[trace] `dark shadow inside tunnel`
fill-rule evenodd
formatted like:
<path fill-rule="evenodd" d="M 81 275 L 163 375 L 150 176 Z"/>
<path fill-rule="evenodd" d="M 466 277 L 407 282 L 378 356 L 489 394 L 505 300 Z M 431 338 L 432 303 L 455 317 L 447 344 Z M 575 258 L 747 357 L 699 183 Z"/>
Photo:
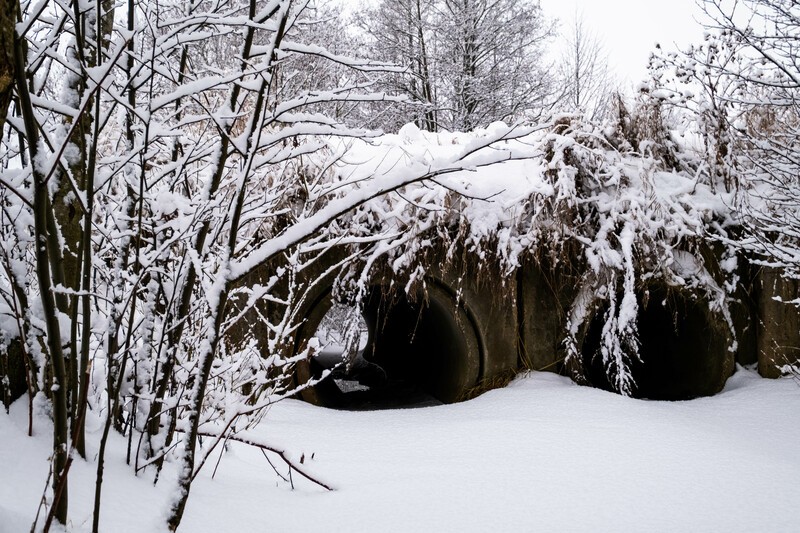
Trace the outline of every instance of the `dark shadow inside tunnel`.
<path fill-rule="evenodd" d="M 312 375 L 319 377 L 326 367 L 332 370 L 331 376 L 316 386 L 317 402 L 330 407 L 346 409 L 377 409 L 427 406 L 458 401 L 466 390 L 477 382 L 480 369 L 480 349 L 477 336 L 466 312 L 455 304 L 455 300 L 448 292 L 437 286 L 428 286 L 426 297 L 410 298 L 404 294 L 388 296 L 376 285 L 363 303 L 363 318 L 367 335 L 366 341 L 349 365 L 342 363 L 336 366 L 337 359 L 329 353 L 324 358 L 316 357 L 313 362 Z"/>
<path fill-rule="evenodd" d="M 633 359 L 630 363 L 630 368 L 635 384 L 633 397 L 659 400 L 683 400 L 716 394 L 722 388 L 730 370 L 729 334 L 724 323 L 720 323 L 721 319 L 709 310 L 706 302 L 673 290 L 662 288 L 651 289 L 645 302 L 640 298 L 638 317 L 638 327 L 640 343 L 639 360 Z M 604 321 L 604 312 L 598 312 L 591 323 L 583 342 L 582 353 L 585 375 L 592 385 L 607 390 L 614 390 L 605 371 L 600 352 L 600 344 Z"/>

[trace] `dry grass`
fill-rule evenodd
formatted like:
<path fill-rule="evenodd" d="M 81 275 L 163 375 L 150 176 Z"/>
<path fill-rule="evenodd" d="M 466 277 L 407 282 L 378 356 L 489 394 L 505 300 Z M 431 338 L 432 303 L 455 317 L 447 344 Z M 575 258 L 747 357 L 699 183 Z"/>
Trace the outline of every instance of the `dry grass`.
<path fill-rule="evenodd" d="M 459 399 L 459 401 L 465 401 L 475 398 L 488 391 L 505 387 L 521 373 L 529 371 L 523 368 L 508 369 L 495 376 L 483 380 L 473 387 L 465 391 Z"/>

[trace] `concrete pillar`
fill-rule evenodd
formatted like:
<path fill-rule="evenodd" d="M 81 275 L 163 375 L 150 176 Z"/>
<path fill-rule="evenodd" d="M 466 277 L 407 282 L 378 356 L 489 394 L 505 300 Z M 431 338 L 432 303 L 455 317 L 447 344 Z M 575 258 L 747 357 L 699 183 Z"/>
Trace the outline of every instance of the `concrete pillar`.
<path fill-rule="evenodd" d="M 547 272 L 537 263 L 530 261 L 524 264 L 518 274 L 518 295 L 520 338 L 520 356 L 524 365 L 529 366 L 532 370 L 556 372 L 560 370 L 559 365 L 565 354 L 562 345 L 566 330 L 566 321 L 572 299 L 576 289 L 567 285 L 575 281 L 565 276 Z"/>
<path fill-rule="evenodd" d="M 760 274 L 758 303 L 759 317 L 757 346 L 758 354 L 758 371 L 763 377 L 776 378 L 781 376 L 780 366 L 800 363 L 800 311 L 796 304 L 784 303 L 797 299 L 800 294 L 800 288 L 797 280 L 784 278 L 780 270 L 772 268 L 763 268 Z"/>
<path fill-rule="evenodd" d="M 481 370 L 478 382 L 485 384 L 494 381 L 514 370 L 518 369 L 518 342 L 519 333 L 517 323 L 518 306 L 517 287 L 514 277 L 499 271 L 498 265 L 493 261 L 483 261 L 468 251 L 462 250 L 448 262 L 442 262 L 440 267 L 433 269 L 432 275 L 445 288 L 458 298 L 475 329 L 481 352 Z"/>

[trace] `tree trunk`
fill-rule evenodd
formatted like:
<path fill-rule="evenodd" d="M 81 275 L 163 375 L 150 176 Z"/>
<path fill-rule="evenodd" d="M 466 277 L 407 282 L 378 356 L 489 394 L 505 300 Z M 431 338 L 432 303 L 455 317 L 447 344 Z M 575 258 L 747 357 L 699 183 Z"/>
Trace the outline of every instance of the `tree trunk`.
<path fill-rule="evenodd" d="M 17 0 L 1 0 L 0 5 L 0 136 L 2 134 L 8 110 L 13 94 L 15 71 L 13 50 L 17 7 Z"/>
<path fill-rule="evenodd" d="M 49 194 L 45 177 L 37 166 L 38 144 L 38 128 L 30 98 L 25 72 L 22 39 L 15 35 L 13 51 L 15 62 L 15 80 L 23 118 L 32 170 L 35 250 L 35 262 L 43 315 L 46 328 L 46 346 L 53 376 L 51 395 L 53 405 L 54 433 L 53 488 L 62 485 L 59 497 L 53 504 L 56 508 L 54 516 L 62 525 L 67 523 L 68 497 L 66 478 L 66 469 L 68 454 L 68 409 L 67 404 L 68 386 L 61 343 L 61 333 L 59 321 L 59 314 L 54 295 L 51 274 L 51 264 L 52 256 L 49 247 L 48 218 L 51 218 Z"/>

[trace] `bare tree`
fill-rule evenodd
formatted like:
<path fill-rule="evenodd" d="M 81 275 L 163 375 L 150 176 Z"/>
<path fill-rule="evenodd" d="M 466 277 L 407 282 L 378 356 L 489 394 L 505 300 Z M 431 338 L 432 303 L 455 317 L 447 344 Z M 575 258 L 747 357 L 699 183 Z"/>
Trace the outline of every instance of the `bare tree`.
<path fill-rule="evenodd" d="M 416 123 L 419 128 L 429 131 L 436 131 L 438 126 L 436 85 L 437 63 L 436 51 L 438 38 L 434 32 L 435 9 L 433 3 L 420 0 L 407 0 L 391 1 L 386 0 L 359 13 L 359 23 L 370 39 L 370 47 L 374 57 L 406 67 L 403 72 L 386 76 L 379 85 L 385 90 L 405 96 L 413 103 L 411 107 L 407 104 L 397 111 L 399 120 L 395 123 L 387 121 L 388 126 L 394 129 L 409 121 Z"/>
<path fill-rule="evenodd" d="M 698 3 L 707 17 L 705 41 L 682 54 L 657 54 L 654 60 L 657 96 L 667 103 L 682 110 L 691 127 L 699 130 L 702 135 L 706 165 L 697 175 L 707 175 L 712 185 L 717 182 L 728 191 L 737 191 L 737 201 L 746 236 L 740 243 L 747 250 L 794 276 L 800 275 L 800 206 L 798 202 L 800 165 L 797 155 L 800 148 L 800 49 L 797 45 L 797 35 L 800 30 L 800 4 L 786 0 L 745 0 L 738 2 L 719 0 L 704 0 Z"/>
<path fill-rule="evenodd" d="M 16 2 L 8 1 L 3 4 L 0 16 L 0 56 L 0 132 L 2 132 L 5 121 L 13 93 L 15 63 L 13 54 L 14 44 L 14 25 L 16 21 Z"/>
<path fill-rule="evenodd" d="M 380 58 L 406 66 L 405 73 L 388 77 L 384 85 L 388 92 L 405 96 L 416 105 L 402 108 L 390 126 L 395 127 L 405 122 L 416 122 L 421 128 L 433 131 L 439 127 L 451 130 L 471 130 L 497 120 L 512 121 L 523 116 L 534 117 L 539 115 L 549 102 L 553 90 L 552 77 L 544 60 L 544 50 L 554 34 L 554 24 L 544 16 L 538 3 L 528 0 L 443 0 L 435 2 L 423 2 L 419 0 L 403 0 L 399 2 L 385 1 L 361 14 L 362 26 L 370 38 L 371 48 Z"/>
<path fill-rule="evenodd" d="M 554 25 L 544 17 L 540 5 L 526 0 L 445 0 L 439 20 L 445 25 L 438 30 L 443 39 L 444 85 L 449 93 L 450 118 L 447 127 L 456 130 L 470 130 L 496 120 L 511 120 L 525 112 L 537 115 L 544 107 L 544 103 L 552 88 L 552 80 L 543 59 L 545 46 L 554 33 Z"/>
<path fill-rule="evenodd" d="M 576 13 L 562 37 L 563 49 L 558 62 L 558 83 L 562 91 L 558 98 L 559 104 L 570 110 L 582 112 L 590 119 L 598 119 L 608 112 L 610 104 L 613 100 L 611 96 L 615 89 L 608 67 L 608 59 L 601 42 L 588 27 L 581 13 Z"/>

